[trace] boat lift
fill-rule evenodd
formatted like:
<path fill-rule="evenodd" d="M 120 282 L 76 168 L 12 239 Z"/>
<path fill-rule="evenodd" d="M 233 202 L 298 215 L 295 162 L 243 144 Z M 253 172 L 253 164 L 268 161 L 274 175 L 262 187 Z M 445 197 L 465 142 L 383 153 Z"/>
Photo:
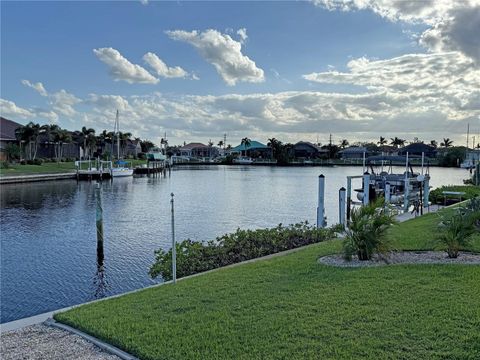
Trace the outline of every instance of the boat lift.
<path fill-rule="evenodd" d="M 385 200 L 385 204 L 404 212 L 408 212 L 412 205 L 423 214 L 423 207 L 429 208 L 429 193 L 430 189 L 429 184 L 430 177 L 428 163 L 425 167 L 425 157 L 423 153 L 421 157 L 415 156 L 409 156 L 408 152 L 405 156 L 374 156 L 364 159 L 364 167 L 363 175 L 351 176 L 347 176 L 346 203 L 346 217 L 347 223 L 350 219 L 352 206 L 364 206 L 382 196 Z M 358 189 L 354 189 L 357 193 L 357 199 L 352 199 L 352 179 L 362 179 L 362 187 Z M 421 173 L 414 173 L 411 160 L 416 158 L 421 160 Z M 393 173 L 393 169 L 394 163 L 405 163 L 405 172 L 398 174 Z M 381 171 L 378 173 L 375 172 L 375 166 L 381 166 Z M 388 171 L 383 170 L 387 165 Z"/>

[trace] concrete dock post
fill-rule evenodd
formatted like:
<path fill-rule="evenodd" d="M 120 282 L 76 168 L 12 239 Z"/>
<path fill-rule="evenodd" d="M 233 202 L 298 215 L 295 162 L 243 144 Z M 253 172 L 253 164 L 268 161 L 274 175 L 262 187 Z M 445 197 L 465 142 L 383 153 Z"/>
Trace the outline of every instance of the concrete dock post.
<path fill-rule="evenodd" d="M 365 172 L 363 176 L 363 205 L 366 206 L 369 204 L 369 200 L 370 184 L 370 174 L 367 172 Z"/>
<path fill-rule="evenodd" d="M 350 221 L 351 205 L 351 178 L 349 177 L 347 177 L 347 200 L 346 217 L 348 223 Z"/>
<path fill-rule="evenodd" d="M 174 213 L 174 193 L 171 193 L 171 221 L 172 241 L 172 279 L 174 284 L 176 284 L 176 247 L 175 234 Z"/>
<path fill-rule="evenodd" d="M 317 227 L 322 228 L 326 226 L 325 217 L 324 198 L 325 200 L 325 178 L 323 174 L 322 173 L 319 177 L 318 199 L 317 216 Z"/>
<path fill-rule="evenodd" d="M 429 194 L 430 190 L 429 183 L 429 176 L 425 176 L 423 183 L 423 206 L 429 208 Z"/>
<path fill-rule="evenodd" d="M 385 204 L 389 204 L 390 203 L 391 195 L 391 186 L 389 182 L 386 182 L 385 187 Z"/>
<path fill-rule="evenodd" d="M 339 222 L 344 228 L 346 224 L 346 207 L 345 209 L 346 201 L 346 190 L 343 186 L 339 191 Z"/>

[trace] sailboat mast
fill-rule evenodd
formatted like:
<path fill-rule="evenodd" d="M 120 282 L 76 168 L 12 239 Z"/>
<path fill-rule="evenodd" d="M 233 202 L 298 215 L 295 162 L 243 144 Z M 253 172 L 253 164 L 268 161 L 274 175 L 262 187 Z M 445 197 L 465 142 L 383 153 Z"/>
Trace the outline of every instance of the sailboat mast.
<path fill-rule="evenodd" d="M 116 114 L 116 118 L 115 125 L 117 132 L 117 158 L 119 161 L 120 157 L 120 141 L 119 124 L 119 112 L 117 108 Z"/>
<path fill-rule="evenodd" d="M 467 125 L 467 150 L 469 147 L 469 122 Z"/>

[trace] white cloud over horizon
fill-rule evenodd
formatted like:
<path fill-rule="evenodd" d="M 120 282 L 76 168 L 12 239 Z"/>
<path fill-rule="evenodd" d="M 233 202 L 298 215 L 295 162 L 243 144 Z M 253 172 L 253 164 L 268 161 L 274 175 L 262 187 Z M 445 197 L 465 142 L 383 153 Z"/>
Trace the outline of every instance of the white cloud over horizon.
<path fill-rule="evenodd" d="M 143 56 L 143 60 L 154 70 L 156 75 L 160 77 L 167 78 L 185 78 L 189 76 L 189 73 L 182 68 L 178 66 L 172 67 L 168 67 L 165 62 L 161 59 L 155 54 L 150 51 Z"/>
<path fill-rule="evenodd" d="M 238 82 L 246 82 L 257 83 L 265 81 L 264 71 L 256 66 L 255 62 L 242 53 L 242 42 L 233 40 L 228 34 L 223 34 L 216 30 L 210 29 L 200 32 L 195 30 L 189 31 L 180 30 L 166 31 L 166 33 L 171 39 L 185 42 L 195 47 L 201 56 L 208 62 L 213 65 L 226 84 L 233 87 Z M 246 39 L 246 29 L 240 29 L 239 35 L 243 41 Z"/>
<path fill-rule="evenodd" d="M 148 72 L 148 71 L 139 65 L 132 63 L 122 56 L 120 52 L 114 48 L 108 47 L 110 48 L 104 48 L 92 49 L 97 58 L 108 66 L 110 71 L 110 74 L 115 81 L 125 81 L 130 84 L 134 83 L 149 84 L 156 84 L 160 81 Z"/>
<path fill-rule="evenodd" d="M 480 63 L 480 9 L 480 0 L 464 0 L 460 1 L 450 0 L 395 1 L 383 0 L 311 0 L 315 5 L 331 11 L 350 11 L 369 10 L 380 16 L 392 21 L 402 21 L 408 23 L 423 23 L 430 27 L 419 36 L 419 43 L 431 51 L 438 52 L 459 51 L 474 60 L 479 67 Z"/>

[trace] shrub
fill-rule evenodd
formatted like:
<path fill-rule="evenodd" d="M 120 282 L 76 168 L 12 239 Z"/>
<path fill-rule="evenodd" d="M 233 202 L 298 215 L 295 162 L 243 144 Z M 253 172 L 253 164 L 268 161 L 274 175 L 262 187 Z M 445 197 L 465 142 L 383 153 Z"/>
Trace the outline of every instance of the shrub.
<path fill-rule="evenodd" d="M 368 205 L 353 209 L 351 213 L 351 220 L 347 228 L 343 246 L 345 259 L 350 260 L 355 253 L 360 260 L 370 260 L 374 254 L 386 254 L 390 251 L 391 247 L 386 236 L 387 228 L 396 222 L 392 214 L 388 212 L 388 209 L 384 208 L 382 200 Z"/>
<path fill-rule="evenodd" d="M 33 165 L 42 165 L 43 161 L 42 159 L 37 158 L 33 160 Z"/>
<path fill-rule="evenodd" d="M 26 165 L 27 161 L 26 163 L 26 160 L 21 160 L 20 163 L 20 165 Z"/>
<path fill-rule="evenodd" d="M 9 167 L 9 163 L 7 161 L 3 161 L 1 162 L 0 163 L 0 169 L 8 169 Z"/>
<path fill-rule="evenodd" d="M 476 196 L 480 196 L 480 186 L 467 185 L 461 186 L 447 185 L 449 186 L 444 186 L 435 189 L 430 192 L 429 196 L 429 200 L 433 203 L 442 203 L 443 205 L 444 197 L 443 192 L 445 191 L 464 192 L 466 195 L 462 195 L 462 199 L 468 200 Z"/>
<path fill-rule="evenodd" d="M 26 164 L 29 165 L 34 165 L 34 160 L 32 160 L 30 159 L 26 161 Z"/>
<path fill-rule="evenodd" d="M 188 239 L 176 244 L 177 260 L 177 276 L 182 277 L 202 272 L 224 266 L 294 248 L 327 240 L 334 237 L 333 231 L 326 229 L 319 229 L 304 222 L 285 227 L 281 224 L 274 228 L 267 229 L 247 230 L 237 229 L 235 233 L 227 234 L 205 243 L 197 242 Z M 153 279 L 160 275 L 164 279 L 169 281 L 172 277 L 171 268 L 172 250 L 165 251 L 161 249 L 155 252 L 155 262 L 151 267 L 149 273 Z"/>
<path fill-rule="evenodd" d="M 447 253 L 449 258 L 457 258 L 460 250 L 467 248 L 470 243 L 472 235 L 479 231 L 480 213 L 478 199 L 475 200 L 465 207 L 461 207 L 450 212 L 444 212 L 441 216 L 441 220 L 438 226 L 439 232 L 437 239 Z"/>

